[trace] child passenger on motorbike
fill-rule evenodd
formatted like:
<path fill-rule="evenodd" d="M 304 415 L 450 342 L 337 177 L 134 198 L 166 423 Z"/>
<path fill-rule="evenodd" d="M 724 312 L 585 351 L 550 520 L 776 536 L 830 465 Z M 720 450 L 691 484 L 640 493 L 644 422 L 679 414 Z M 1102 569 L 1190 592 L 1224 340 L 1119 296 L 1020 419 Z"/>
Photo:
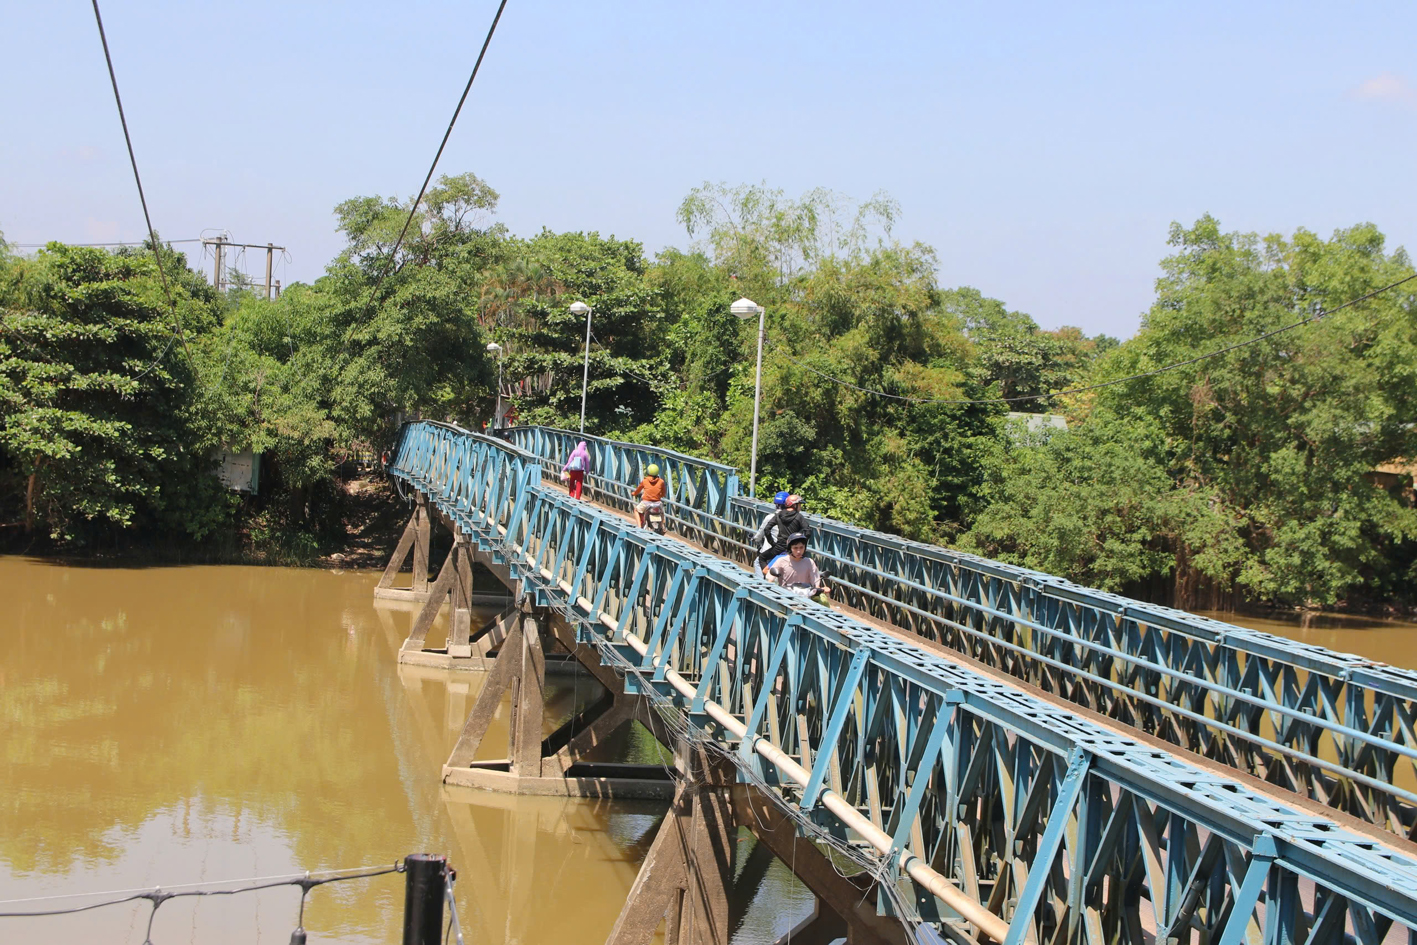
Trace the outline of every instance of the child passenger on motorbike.
<path fill-rule="evenodd" d="M 787 539 L 788 552 L 773 559 L 767 570 L 769 578 L 786 589 L 807 597 L 830 596 L 830 590 L 814 561 L 806 556 L 808 539 L 803 533 L 795 533 Z"/>
<path fill-rule="evenodd" d="M 645 469 L 646 475 L 632 493 L 633 497 L 642 498 L 635 508 L 638 518 L 639 527 L 646 527 L 646 517 L 651 507 L 660 505 L 666 492 L 666 483 L 659 475 L 659 467 L 655 464 L 651 464 Z"/>

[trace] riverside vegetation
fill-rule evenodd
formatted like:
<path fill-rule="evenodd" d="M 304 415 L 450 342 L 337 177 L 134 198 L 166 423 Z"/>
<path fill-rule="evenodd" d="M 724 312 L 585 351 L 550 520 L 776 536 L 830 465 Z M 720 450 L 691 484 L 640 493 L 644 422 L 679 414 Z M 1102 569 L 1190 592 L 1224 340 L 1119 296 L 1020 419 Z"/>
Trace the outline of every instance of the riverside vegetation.
<path fill-rule="evenodd" d="M 1308 325 L 1185 367 L 1071 395 L 1065 390 L 1134 376 L 1263 334 L 1411 275 L 1411 261 L 1369 223 L 1321 236 L 1226 233 L 1211 216 L 1172 229 L 1155 301 L 1136 336 L 1122 343 L 1067 327 L 1053 332 L 973 289 L 939 287 L 933 250 L 891 237 L 899 207 L 882 194 L 860 205 L 821 189 L 794 199 L 764 186 L 703 185 L 678 210 L 692 243 L 648 258 L 639 242 L 585 232 L 516 237 L 495 221 L 497 193 L 470 173 L 441 179 L 418 209 L 408 239 L 390 258 L 409 205 L 383 197 L 351 198 L 334 210 L 347 244 L 319 279 L 269 302 L 240 287 L 220 296 L 169 246 L 160 247 L 174 304 L 169 306 L 150 247 L 111 251 L 54 244 L 27 258 L 0 248 L 0 540 L 8 549 L 102 554 L 140 549 L 273 561 L 307 561 L 343 542 L 350 508 L 340 466 L 352 449 L 387 446 L 399 416 L 436 417 L 478 426 L 492 414 L 498 367 L 485 345 L 498 341 L 520 422 L 572 426 L 579 421 L 583 322 L 566 309 L 578 299 L 594 307 L 587 430 L 749 465 L 756 325 L 732 317 L 729 303 L 746 295 L 767 308 L 759 463 L 762 490 L 792 487 L 819 513 L 1183 606 L 1410 606 L 1417 572 L 1417 522 L 1409 476 L 1375 476 L 1377 467 L 1417 459 L 1417 304 L 1411 283 Z M 211 473 L 218 448 L 262 453 L 262 494 L 246 498 L 224 491 Z M 1011 411 L 1064 413 L 1069 429 L 1033 428 L 1006 415 Z"/>

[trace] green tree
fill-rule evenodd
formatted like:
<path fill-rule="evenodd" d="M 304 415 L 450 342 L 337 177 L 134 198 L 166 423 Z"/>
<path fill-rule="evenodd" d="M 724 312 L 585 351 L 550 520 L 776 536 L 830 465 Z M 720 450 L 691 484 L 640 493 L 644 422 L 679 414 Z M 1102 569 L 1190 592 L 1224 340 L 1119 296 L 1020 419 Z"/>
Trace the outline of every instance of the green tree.
<path fill-rule="evenodd" d="M 1208 492 L 1236 523 L 1246 554 L 1224 578 L 1253 598 L 1324 605 L 1392 579 L 1388 572 L 1401 546 L 1417 535 L 1417 513 L 1368 478 L 1376 465 L 1417 454 L 1417 306 L 1408 286 L 1306 325 L 1178 370 L 1126 382 L 1098 393 L 1098 404 L 1164 431 L 1173 452 L 1172 473 L 1179 487 Z M 1292 238 L 1223 232 L 1217 220 L 1205 215 L 1189 229 L 1173 224 L 1170 241 L 1177 251 L 1164 261 L 1157 299 L 1137 336 L 1104 359 L 1102 377 L 1133 375 L 1251 339 L 1362 296 L 1413 272 L 1404 252 L 1386 253 L 1382 234 L 1369 223 L 1338 231 L 1328 241 L 1301 229 Z M 1176 577 L 1179 591 L 1194 585 L 1191 563 L 1210 549 L 1204 544 L 1183 550 Z"/>
<path fill-rule="evenodd" d="M 1210 493 L 1177 487 L 1171 478 L 1166 438 L 1152 426 L 1100 412 L 1076 430 L 1058 431 L 1047 427 L 1032 432 L 1018 419 L 1006 424 L 1007 435 L 990 443 L 984 462 L 988 474 L 973 501 L 970 529 L 959 540 L 962 549 L 1072 579 L 1103 590 L 1118 591 L 1132 583 L 1172 571 L 1180 547 L 1204 548 L 1191 564 L 1217 577 L 1233 567 L 1241 554 L 1233 523 Z"/>
<path fill-rule="evenodd" d="M 377 196 L 350 199 L 335 208 L 339 226 L 349 243 L 314 286 L 282 295 L 287 321 L 302 328 L 307 340 L 308 369 L 322 377 L 326 407 L 341 439 L 375 442 L 388 435 L 393 417 L 400 412 L 471 420 L 486 413 L 495 366 L 485 351 L 486 340 L 479 323 L 478 301 L 486 273 L 505 261 L 506 233 L 499 225 L 473 226 L 495 211 L 496 193 L 472 174 L 440 178 L 417 210 L 402 248 L 393 256 L 394 244 L 410 211 L 406 204 Z"/>
<path fill-rule="evenodd" d="M 578 427 L 584 366 L 585 318 L 568 312 L 571 302 L 580 301 L 592 307 L 592 338 L 587 399 L 587 429 L 601 434 L 627 430 L 654 418 L 658 401 L 672 385 L 667 369 L 667 353 L 661 340 L 665 322 L 658 294 L 647 278 L 649 266 L 640 243 L 592 233 L 544 233 L 516 245 L 517 267 L 536 278 L 527 282 L 516 300 L 517 317 L 493 331 L 509 351 L 504 364 L 507 380 L 521 385 L 516 401 L 523 422 Z"/>
<path fill-rule="evenodd" d="M 164 250 L 176 311 L 168 305 L 151 251 L 116 253 L 51 244 L 32 259 L 9 259 L 0 270 L 0 443 L 11 484 L 9 495 L 22 495 L 24 529 L 44 528 L 53 538 L 81 543 L 140 523 L 179 527 L 198 537 L 210 531 L 221 513 L 212 501 L 215 490 L 204 473 L 208 456 L 193 449 L 191 392 L 201 382 L 185 355 L 184 333 L 201 333 L 215 322 L 216 302 L 200 281 L 186 276 L 185 261 L 169 250 Z"/>
<path fill-rule="evenodd" d="M 703 250 L 712 253 L 714 260 L 755 290 L 769 287 L 760 283 L 764 274 L 782 286 L 827 258 L 857 258 L 874 246 L 884 245 L 899 214 L 899 205 L 883 191 L 857 206 L 847 196 L 820 187 L 794 200 L 765 184 L 732 186 L 707 182 L 689 193 L 677 212 L 691 239 L 702 234 Z"/>
<path fill-rule="evenodd" d="M 975 345 L 976 357 L 969 370 L 978 383 L 999 398 L 1031 398 L 1012 402 L 1009 409 L 1025 412 L 1045 412 L 1056 404 L 1045 395 L 1080 384 L 1098 357 L 1117 346 L 1117 340 L 1104 335 L 1090 339 L 1075 327 L 1064 327 L 1055 332 L 1045 332 L 1025 313 L 1008 310 L 1001 301 L 985 297 L 975 288 L 963 287 L 939 293 L 941 307 L 963 321 L 965 333 Z"/>

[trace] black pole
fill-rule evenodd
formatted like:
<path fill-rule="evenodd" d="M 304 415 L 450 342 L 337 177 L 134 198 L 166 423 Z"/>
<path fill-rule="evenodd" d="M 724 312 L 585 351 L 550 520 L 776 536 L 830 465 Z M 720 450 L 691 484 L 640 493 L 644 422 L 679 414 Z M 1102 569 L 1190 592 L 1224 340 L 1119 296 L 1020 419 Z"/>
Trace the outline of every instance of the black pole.
<path fill-rule="evenodd" d="M 445 891 L 446 857 L 429 854 L 415 854 L 405 857 L 406 882 L 403 945 L 437 945 L 441 942 Z"/>

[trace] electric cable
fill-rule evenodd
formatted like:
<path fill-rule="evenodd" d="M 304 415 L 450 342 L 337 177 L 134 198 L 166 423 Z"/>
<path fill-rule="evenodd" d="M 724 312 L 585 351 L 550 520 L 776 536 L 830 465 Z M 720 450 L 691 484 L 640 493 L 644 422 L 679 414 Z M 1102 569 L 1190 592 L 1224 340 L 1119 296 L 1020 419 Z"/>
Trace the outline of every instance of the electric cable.
<path fill-rule="evenodd" d="M 147 241 L 125 241 L 82 243 L 75 243 L 58 240 L 52 240 L 42 243 L 12 243 L 6 244 L 16 248 L 39 249 L 45 248 L 51 243 L 58 242 L 66 246 L 82 248 L 95 248 L 141 246 L 149 245 Z M 180 239 L 176 240 L 164 240 L 163 242 L 170 245 L 203 242 L 199 239 Z"/>
<path fill-rule="evenodd" d="M 1223 347 L 1214 351 L 1152 370 L 1110 380 L 1044 394 L 1022 395 L 1007 397 L 964 399 L 911 397 L 861 387 L 816 369 L 789 354 L 789 358 L 793 364 L 836 384 L 867 394 L 913 403 L 957 405 L 978 405 L 1032 401 L 1088 392 L 1126 382 L 1158 375 L 1216 357 L 1306 325 L 1395 288 L 1417 278 L 1416 272 L 1400 280 L 1316 314 L 1246 340 Z"/>
<path fill-rule="evenodd" d="M 154 911 L 168 899 L 190 897 L 227 896 L 290 885 L 300 886 L 306 890 L 330 883 L 380 876 L 405 870 L 401 862 L 388 867 L 365 867 L 328 871 L 318 879 L 308 871 L 298 875 L 260 877 L 244 880 L 222 880 L 165 887 L 86 893 L 78 893 L 0 901 L 0 905 L 12 905 L 100 895 L 111 897 L 102 901 L 69 907 L 31 911 L 0 911 L 0 918 L 40 917 L 73 914 L 140 900 L 148 900 L 154 904 Z M 218 886 L 234 882 L 246 884 L 232 889 L 207 889 L 201 887 Z"/>
<path fill-rule="evenodd" d="M 372 304 L 389 271 L 420 205 L 476 77 L 508 0 L 501 0 L 471 73 L 419 192 L 412 204 L 399 237 L 390 251 L 383 270 L 372 289 L 366 305 L 366 310 Z"/>
<path fill-rule="evenodd" d="M 172 312 L 176 334 L 180 337 L 189 362 L 195 374 L 196 366 L 182 329 L 181 322 L 162 261 L 157 237 L 152 224 L 121 99 L 115 71 L 100 12 L 98 0 L 91 0 L 123 133 L 148 232 L 150 241 L 163 289 Z M 171 347 L 171 339 L 168 344 L 154 361 L 132 380 L 137 381 L 147 374 L 164 358 Z"/>

